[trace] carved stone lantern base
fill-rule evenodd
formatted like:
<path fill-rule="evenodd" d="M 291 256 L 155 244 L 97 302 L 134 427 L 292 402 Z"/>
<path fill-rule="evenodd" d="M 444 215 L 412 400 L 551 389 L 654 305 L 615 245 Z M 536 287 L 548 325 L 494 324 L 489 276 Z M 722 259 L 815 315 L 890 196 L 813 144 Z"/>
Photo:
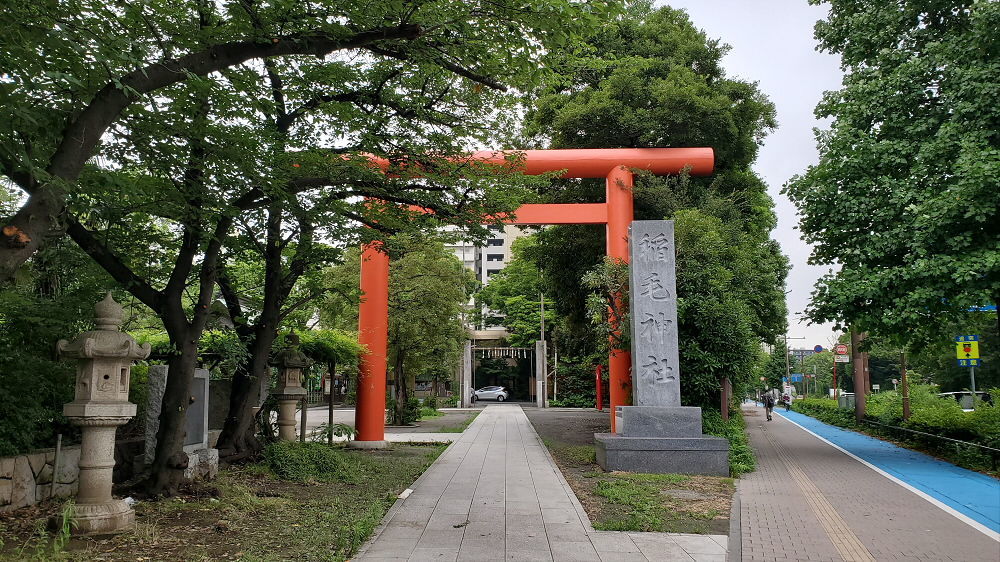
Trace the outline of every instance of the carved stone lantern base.
<path fill-rule="evenodd" d="M 113 499 L 103 503 L 76 504 L 75 508 L 72 534 L 81 536 L 92 535 L 113 534 L 134 529 L 135 519 L 134 510 L 123 500 Z"/>
<path fill-rule="evenodd" d="M 130 530 L 134 527 L 134 511 L 122 500 L 114 499 L 111 494 L 116 428 L 128 422 L 135 409 L 135 405 L 127 403 L 116 405 L 127 415 L 123 416 L 89 417 L 71 417 L 70 422 L 81 428 L 81 446 L 79 490 L 74 508 L 74 523 L 72 529 L 73 535 L 91 535 L 115 533 Z"/>

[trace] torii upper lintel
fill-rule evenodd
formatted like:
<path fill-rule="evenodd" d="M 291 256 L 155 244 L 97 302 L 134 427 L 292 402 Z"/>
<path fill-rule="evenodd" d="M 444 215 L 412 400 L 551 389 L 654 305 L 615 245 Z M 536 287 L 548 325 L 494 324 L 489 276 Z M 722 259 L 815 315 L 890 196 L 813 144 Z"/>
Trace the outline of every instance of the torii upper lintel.
<path fill-rule="evenodd" d="M 714 168 L 714 151 L 710 148 L 659 148 L 621 149 L 568 149 L 516 151 L 516 160 L 524 174 L 532 175 L 563 171 L 562 178 L 606 178 L 606 202 L 593 204 L 530 204 L 521 206 L 507 222 L 513 224 L 606 224 L 606 255 L 628 261 L 628 228 L 633 219 L 632 169 L 646 170 L 658 175 L 675 174 L 685 170 L 696 177 L 710 175 Z M 355 446 L 370 448 L 384 446 L 388 305 L 389 258 L 374 245 L 367 245 L 362 255 L 361 287 L 364 297 L 359 308 L 359 340 L 369 351 L 361 357 L 357 393 Z M 628 351 L 613 350 L 609 357 L 609 382 L 612 431 L 615 431 L 615 407 L 626 404 L 631 393 L 630 358 Z M 469 159 L 498 164 L 506 162 L 510 153 L 485 151 L 472 154 Z M 385 160 L 373 159 L 376 165 L 385 168 L 389 165 Z"/>

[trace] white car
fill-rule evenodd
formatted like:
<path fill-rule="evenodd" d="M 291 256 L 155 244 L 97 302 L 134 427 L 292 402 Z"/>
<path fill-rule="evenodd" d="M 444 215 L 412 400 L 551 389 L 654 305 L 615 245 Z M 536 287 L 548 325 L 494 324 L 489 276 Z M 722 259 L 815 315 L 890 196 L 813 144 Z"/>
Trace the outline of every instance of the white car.
<path fill-rule="evenodd" d="M 473 402 L 483 399 L 494 400 L 498 402 L 503 402 L 509 398 L 509 393 L 505 387 L 499 386 L 487 386 L 473 391 L 472 398 Z"/>

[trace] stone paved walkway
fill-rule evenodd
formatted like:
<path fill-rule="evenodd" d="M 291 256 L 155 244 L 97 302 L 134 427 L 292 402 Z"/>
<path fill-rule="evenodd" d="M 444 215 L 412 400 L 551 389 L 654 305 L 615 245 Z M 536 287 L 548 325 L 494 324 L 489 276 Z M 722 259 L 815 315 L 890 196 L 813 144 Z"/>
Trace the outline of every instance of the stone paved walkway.
<path fill-rule="evenodd" d="M 771 422 L 766 422 L 761 408 L 746 405 L 744 411 L 751 442 L 757 454 L 758 470 L 739 479 L 741 559 L 748 561 L 812 561 L 871 560 L 1000 561 L 1000 543 L 935 505 L 823 441 L 779 415 Z"/>
<path fill-rule="evenodd" d="M 408 496 L 394 505 L 373 538 L 360 551 L 357 560 L 428 560 L 621 561 L 725 561 L 727 536 L 605 532 L 594 531 L 582 507 L 518 405 L 490 405 L 414 484 Z"/>

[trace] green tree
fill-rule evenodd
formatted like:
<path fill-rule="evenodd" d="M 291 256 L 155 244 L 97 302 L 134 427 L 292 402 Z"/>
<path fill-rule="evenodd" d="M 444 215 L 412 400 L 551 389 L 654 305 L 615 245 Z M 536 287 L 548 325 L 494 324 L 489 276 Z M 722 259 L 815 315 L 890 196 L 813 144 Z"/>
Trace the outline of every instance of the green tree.
<path fill-rule="evenodd" d="M 485 306 L 487 310 L 483 322 L 489 325 L 502 325 L 507 331 L 509 345 L 517 347 L 528 347 L 540 338 L 542 313 L 540 303 L 543 289 L 542 272 L 536 263 L 524 256 L 537 247 L 535 236 L 526 236 L 515 241 L 512 246 L 512 257 L 504 269 L 490 277 L 489 283 L 476 294 L 477 305 Z M 555 314 L 552 300 L 546 299 L 545 321 L 550 330 L 554 328 Z"/>
<path fill-rule="evenodd" d="M 1000 296 L 1000 113 L 996 100 L 996 77 L 1000 72 L 1000 3 L 970 0 L 913 0 L 883 1 L 830 0 L 828 19 L 818 22 L 814 31 L 821 50 L 840 55 L 845 76 L 843 89 L 825 94 L 815 113 L 833 119 L 830 129 L 818 133 L 820 161 L 784 188 L 801 214 L 800 231 L 814 247 L 811 263 L 837 266 L 817 283 L 808 313 L 813 320 L 857 324 L 857 328 L 912 343 L 934 341 L 944 326 L 962 316 L 971 307 L 996 302 Z"/>
<path fill-rule="evenodd" d="M 94 328 L 94 307 L 111 284 L 106 274 L 68 240 L 51 245 L 39 253 L 29 266 L 21 270 L 17 284 L 0 288 L 0 456 L 8 456 L 38 448 L 54 446 L 57 434 L 62 433 L 70 439 L 79 431 L 69 424 L 62 415 L 63 405 L 72 400 L 75 383 L 75 362 L 58 360 L 54 353 L 54 343 L 60 339 L 72 340 L 81 332 Z M 126 302 L 118 292 L 115 299 Z"/>
<path fill-rule="evenodd" d="M 7 279 L 54 232 L 58 234 L 74 223 L 65 198 L 75 191 L 85 164 L 95 156 L 109 157 L 116 138 L 128 137 L 133 120 L 162 115 L 163 100 L 198 81 L 231 81 L 234 90 L 210 92 L 204 102 L 215 107 L 219 95 L 241 94 L 247 111 L 228 115 L 249 133 L 262 133 L 258 118 L 273 108 L 256 92 L 239 92 L 243 87 L 255 85 L 262 70 L 279 69 L 275 76 L 315 106 L 326 105 L 330 115 L 344 117 L 344 104 L 379 101 L 402 113 L 434 119 L 444 129 L 463 117 L 460 112 L 441 111 L 434 101 L 439 97 L 474 90 L 483 102 L 465 106 L 471 110 L 493 108 L 496 97 L 482 92 L 538 78 L 545 67 L 537 63 L 546 50 L 567 47 L 591 26 L 610 14 L 607 2 L 581 4 L 567 0 L 544 0 L 527 5 L 513 1 L 405 3 L 392 0 L 337 2 L 322 0 L 308 3 L 276 1 L 137 3 L 112 6 L 101 0 L 9 4 L 0 14 L 0 66 L 5 74 L 0 96 L 0 171 L 29 196 L 25 205 L 2 221 L 4 238 L 0 248 L 0 278 Z M 379 136 L 388 121 L 386 112 L 370 110 L 352 113 L 367 126 L 317 122 L 296 130 L 300 148 L 311 144 L 325 146 L 329 138 Z M 403 139 L 412 129 L 403 126 L 399 131 Z M 231 162 L 249 159 L 251 152 Z"/>
<path fill-rule="evenodd" d="M 636 220 L 676 219 L 693 230 L 679 230 L 678 235 L 698 239 L 696 223 L 709 226 L 708 241 L 736 246 L 722 249 L 705 248 L 703 256 L 689 243 L 683 265 L 679 264 L 679 291 L 687 290 L 692 300 L 681 303 L 682 391 L 686 402 L 717 405 L 718 379 L 725 374 L 740 385 L 749 383 L 759 342 L 771 342 L 785 330 L 785 311 L 783 285 L 788 266 L 776 243 L 767 237 L 776 222 L 764 182 L 750 170 L 761 140 L 775 125 L 773 106 L 753 83 L 726 77 L 720 62 L 728 47 L 698 31 L 684 12 L 665 7 L 653 10 L 648 3 L 637 2 L 627 15 L 605 26 L 592 42 L 594 59 L 586 63 L 567 63 L 567 76 L 562 86 L 542 95 L 530 114 L 527 133 L 538 140 L 549 139 L 552 148 L 712 146 L 716 154 L 716 173 L 710 178 L 638 176 L 634 191 Z M 603 229 L 584 226 L 559 226 L 540 232 L 536 261 L 545 264 L 546 294 L 552 295 L 569 331 L 586 337 L 569 337 L 559 345 L 569 355 L 588 356 L 603 337 L 587 329 L 587 291 L 579 280 L 601 263 L 605 245 Z M 554 183 L 547 196 L 554 202 L 594 202 L 604 200 L 603 181 L 562 181 Z M 743 357 L 730 356 L 725 348 L 748 351 Z M 734 360 L 729 366 L 717 360 L 724 356 Z M 719 357 L 712 357 L 715 345 L 721 345 Z M 682 216 L 679 212 L 693 209 L 699 213 Z M 706 280 L 712 281 L 703 288 L 697 285 Z"/>
<path fill-rule="evenodd" d="M 250 377 L 259 377 L 282 314 L 293 304 L 286 299 L 307 268 L 323 264 L 314 250 L 320 237 L 345 245 L 395 231 L 428 229 L 444 222 L 480 223 L 483 216 L 514 209 L 519 198 L 514 171 L 445 159 L 504 132 L 514 94 L 503 92 L 510 87 L 527 88 L 538 81 L 543 52 L 575 40 L 605 7 L 552 0 L 525 7 L 513 2 L 404 4 L 397 3 L 271 2 L 144 4 L 119 8 L 91 1 L 13 7 L 1 14 L 0 53 L 7 79 L 0 93 L 0 171 L 28 196 L 26 204 L 3 221 L 5 236 L 0 247 L 0 277 L 8 276 L 50 235 L 64 231 L 120 284 L 161 319 L 173 347 L 153 467 L 152 491 L 170 491 L 173 485 L 168 459 L 180 450 L 188 392 L 202 333 L 212 318 L 217 281 L 241 247 L 257 244 L 264 265 L 267 300 L 259 315 L 241 314 L 254 338 Z M 389 174 L 373 168 L 362 152 L 386 157 Z M 407 211 L 407 203 L 432 209 L 432 215 Z"/>
<path fill-rule="evenodd" d="M 440 371 L 454 372 L 467 333 L 464 325 L 465 307 L 478 285 L 474 275 L 437 239 L 401 235 L 385 240 L 390 253 L 389 322 L 388 334 L 390 379 L 393 383 L 395 407 L 388 412 L 392 423 L 402 424 L 412 420 L 405 419 L 405 410 L 412 397 L 417 376 L 425 374 L 435 380 L 441 379 Z M 327 325 L 357 325 L 357 308 L 354 299 L 345 302 L 341 295 L 326 297 L 321 307 L 323 322 Z M 344 264 L 330 269 L 326 274 L 333 283 L 358 285 L 360 258 L 358 250 L 350 250 Z"/>
<path fill-rule="evenodd" d="M 757 374 L 758 378 L 757 383 L 758 388 L 765 389 L 783 389 L 782 380 L 786 375 L 786 357 L 788 353 L 784 341 L 778 341 L 760 364 Z M 764 377 L 765 381 L 760 381 L 758 377 Z"/>

